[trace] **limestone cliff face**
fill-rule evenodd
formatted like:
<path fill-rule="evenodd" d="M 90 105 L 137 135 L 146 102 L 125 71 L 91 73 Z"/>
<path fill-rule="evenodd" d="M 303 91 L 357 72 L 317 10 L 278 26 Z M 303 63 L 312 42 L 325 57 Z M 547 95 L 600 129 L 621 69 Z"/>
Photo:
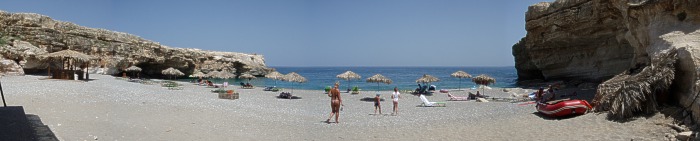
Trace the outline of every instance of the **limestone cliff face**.
<path fill-rule="evenodd" d="M 204 72 L 223 69 L 236 70 L 236 73 L 250 73 L 254 75 L 264 75 L 273 70 L 266 67 L 263 55 L 228 52 L 204 51 L 198 49 L 178 48 L 173 48 L 129 34 L 101 29 L 89 28 L 67 22 L 57 21 L 43 15 L 26 13 L 11 13 L 0 11 L 0 36 L 4 44 L 0 43 L 0 60 L 12 60 L 26 70 L 47 69 L 48 64 L 41 63 L 36 56 L 50 52 L 54 52 L 66 49 L 78 51 L 99 58 L 92 63 L 90 69 L 93 73 L 116 74 L 132 64 L 143 68 L 145 74 L 158 76 L 163 69 L 173 67 L 190 74 L 196 69 L 200 69 Z"/>
<path fill-rule="evenodd" d="M 521 42 L 513 46 L 513 52 L 520 80 L 537 79 L 553 80 L 558 79 L 576 79 L 597 82 L 601 81 L 628 70 L 633 72 L 649 65 L 650 57 L 670 48 L 678 48 L 678 61 L 676 68 L 676 76 L 672 85 L 671 93 L 677 96 L 680 105 L 689 106 L 700 89 L 694 85 L 700 85 L 700 74 L 700 1 L 696 0 L 558 0 L 551 3 L 544 2 L 532 5 L 526 14 L 526 28 L 528 32 Z M 696 118 L 700 119 L 700 99 L 691 108 Z"/>

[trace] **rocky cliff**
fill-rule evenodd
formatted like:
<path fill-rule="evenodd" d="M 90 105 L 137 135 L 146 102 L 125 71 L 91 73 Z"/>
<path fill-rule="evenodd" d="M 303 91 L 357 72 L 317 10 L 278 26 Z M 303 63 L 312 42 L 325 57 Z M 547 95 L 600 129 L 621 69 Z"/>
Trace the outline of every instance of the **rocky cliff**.
<path fill-rule="evenodd" d="M 530 6 L 526 14 L 526 25 L 527 35 L 520 42 L 513 46 L 513 52 L 520 80 L 540 79 L 547 80 L 554 80 L 561 79 L 600 82 L 613 76 L 627 71 L 633 73 L 650 66 L 650 58 L 670 48 L 676 48 L 678 52 L 678 59 L 675 68 L 675 78 L 670 90 L 681 106 L 691 106 L 699 90 L 695 87 L 700 77 L 700 1 L 696 0 L 557 0 L 553 2 L 542 2 Z M 696 118 L 700 118 L 700 105 L 699 100 L 694 102 L 692 110 Z"/>
<path fill-rule="evenodd" d="M 118 73 L 130 65 L 135 65 L 141 67 L 145 75 L 160 76 L 160 71 L 171 66 L 189 74 L 198 69 L 205 72 L 226 69 L 233 70 L 237 73 L 250 73 L 254 75 L 264 75 L 273 70 L 265 66 L 265 61 L 262 55 L 227 52 L 205 51 L 197 49 L 168 47 L 157 42 L 150 41 L 131 34 L 80 26 L 72 23 L 54 20 L 47 16 L 28 13 L 11 13 L 0 11 L 0 63 L 1 71 L 8 74 L 24 74 L 24 71 L 34 71 L 46 69 L 49 64 L 42 62 L 37 56 L 52 52 L 69 49 L 81 52 L 96 57 L 89 67 L 93 73 L 114 74 Z"/>

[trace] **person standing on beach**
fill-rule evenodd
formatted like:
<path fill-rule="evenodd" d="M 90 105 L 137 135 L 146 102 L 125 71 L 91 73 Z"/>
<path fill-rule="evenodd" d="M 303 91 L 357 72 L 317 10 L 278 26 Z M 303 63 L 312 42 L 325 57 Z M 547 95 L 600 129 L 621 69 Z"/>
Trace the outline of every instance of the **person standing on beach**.
<path fill-rule="evenodd" d="M 394 88 L 394 92 L 392 94 L 393 107 L 393 111 L 392 115 L 398 115 L 398 101 L 400 97 L 400 92 L 399 94 L 398 90 L 397 87 Z"/>
<path fill-rule="evenodd" d="M 332 88 L 328 94 L 329 97 L 331 97 L 331 108 L 332 110 L 329 117 L 326 122 L 330 123 L 331 118 L 335 115 L 335 122 L 338 123 L 339 113 L 340 106 L 342 105 L 342 100 L 341 98 L 339 88 L 338 90 L 339 83 L 335 83 L 334 87 Z"/>
<path fill-rule="evenodd" d="M 374 98 L 375 114 L 375 115 L 377 114 L 377 110 L 379 110 L 379 114 L 381 115 L 382 114 L 381 110 L 380 101 L 381 101 L 380 94 L 376 94 L 375 98 Z"/>

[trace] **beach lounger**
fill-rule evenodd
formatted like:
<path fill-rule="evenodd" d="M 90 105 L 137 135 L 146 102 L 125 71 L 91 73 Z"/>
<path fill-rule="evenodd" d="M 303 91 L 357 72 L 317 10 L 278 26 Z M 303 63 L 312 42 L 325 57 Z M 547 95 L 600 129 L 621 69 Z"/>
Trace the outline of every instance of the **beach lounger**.
<path fill-rule="evenodd" d="M 425 107 L 446 107 L 446 103 L 444 102 L 432 102 L 428 101 L 428 100 L 424 95 L 420 95 L 420 100 L 421 98 L 422 102 L 420 106 Z"/>
<path fill-rule="evenodd" d="M 466 101 L 470 100 L 469 97 L 464 97 L 454 96 L 449 93 L 447 93 L 447 97 L 448 96 L 450 101 Z"/>

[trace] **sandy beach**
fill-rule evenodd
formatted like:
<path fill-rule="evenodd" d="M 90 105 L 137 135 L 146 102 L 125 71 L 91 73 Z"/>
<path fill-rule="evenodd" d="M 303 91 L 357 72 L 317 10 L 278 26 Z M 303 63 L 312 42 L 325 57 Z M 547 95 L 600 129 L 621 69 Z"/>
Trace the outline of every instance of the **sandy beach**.
<path fill-rule="evenodd" d="M 416 107 L 421 103 L 417 96 L 405 93 L 399 103 L 399 116 L 390 116 L 392 107 L 388 91 L 380 92 L 386 101 L 382 102 L 383 115 L 374 115 L 373 103 L 359 100 L 365 97 L 375 96 L 373 91 L 364 91 L 356 96 L 343 92 L 344 107 L 338 124 L 325 122 L 330 112 L 330 100 L 321 90 L 294 90 L 294 95 L 303 97 L 295 100 L 275 98 L 280 93 L 263 91 L 262 88 L 250 89 L 233 88 L 240 93 L 240 99 L 234 100 L 218 99 L 217 94 L 209 92 L 213 89 L 182 82 L 184 90 L 169 90 L 159 85 L 148 85 L 130 82 L 105 75 L 91 75 L 92 81 L 54 80 L 50 79 L 44 80 L 45 76 L 7 76 L 2 78 L 3 88 L 8 105 L 24 106 L 26 113 L 38 116 L 51 130 L 59 140 L 233 140 L 664 140 L 666 133 L 676 132 L 663 125 L 672 121 L 660 114 L 623 123 L 606 120 L 606 115 L 591 113 L 581 116 L 563 119 L 544 118 L 537 114 L 533 104 L 521 105 L 517 103 L 503 102 L 447 101 L 447 95 L 439 92 L 427 97 L 432 101 L 447 102 L 447 107 Z M 485 93 L 497 97 L 506 97 L 510 95 L 497 88 Z M 465 96 L 467 91 L 453 91 L 452 95 Z"/>

